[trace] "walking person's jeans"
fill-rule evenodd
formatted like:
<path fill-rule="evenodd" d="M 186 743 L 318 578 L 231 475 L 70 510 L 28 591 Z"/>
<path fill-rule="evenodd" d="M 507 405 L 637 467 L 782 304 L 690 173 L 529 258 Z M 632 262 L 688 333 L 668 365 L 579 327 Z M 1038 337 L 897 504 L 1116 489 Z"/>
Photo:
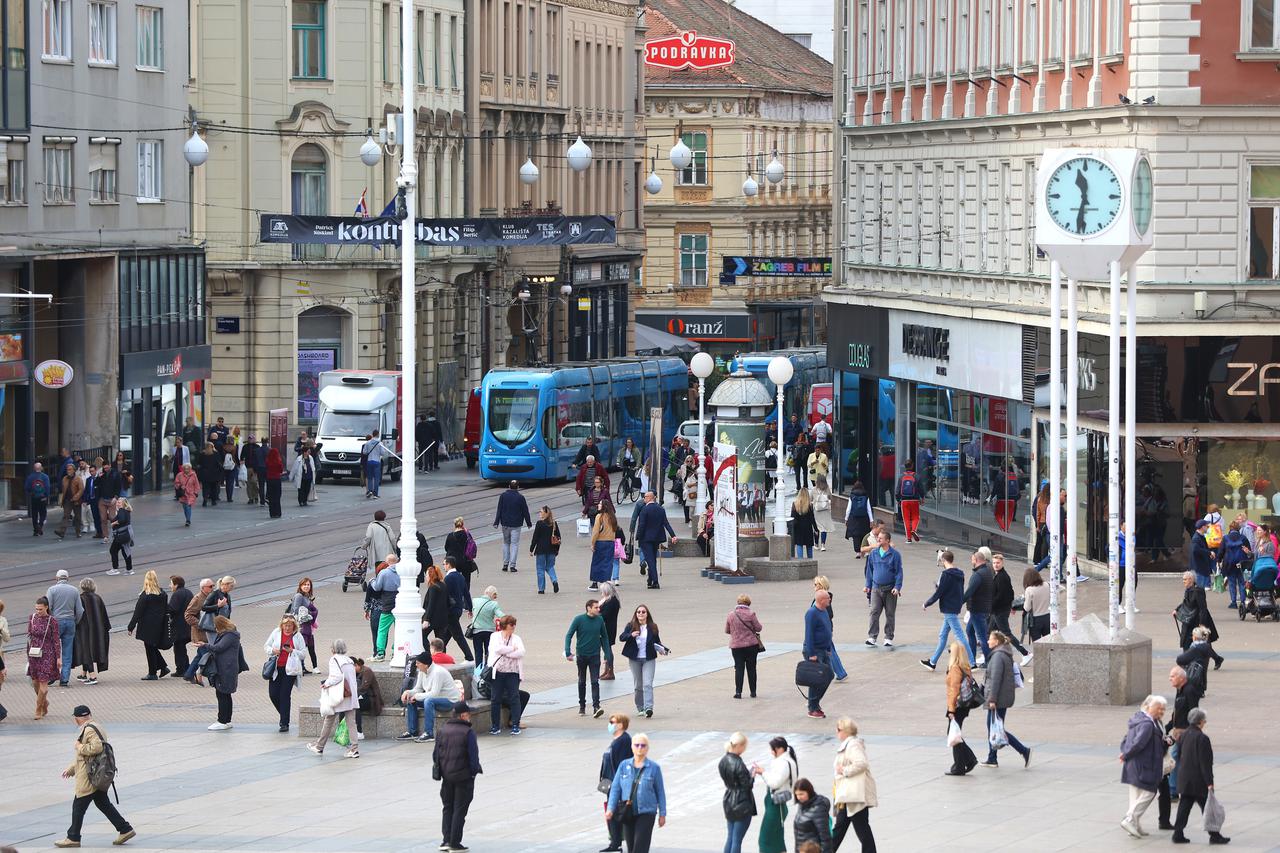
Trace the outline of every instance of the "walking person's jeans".
<path fill-rule="evenodd" d="M 643 660 L 629 659 L 629 666 L 633 680 L 635 705 L 639 713 L 653 708 L 653 684 L 656 667 L 656 660 L 652 659 Z"/>
<path fill-rule="evenodd" d="M 72 805 L 72 820 L 67 832 L 67 839 L 77 842 L 81 840 L 81 829 L 85 815 L 90 804 L 95 805 L 112 824 L 115 829 L 121 834 L 132 831 L 132 827 L 111 802 L 107 791 L 96 791 L 92 794 L 74 798 Z"/>
<path fill-rule="evenodd" d="M 1010 730 L 1005 727 L 1005 734 L 1009 744 L 1017 753 L 1025 757 L 1029 751 L 1026 746 L 1022 744 Z M 1002 722 L 1006 719 L 1006 709 L 988 709 L 987 719 L 988 737 L 994 720 L 997 715 Z M 997 750 L 989 745 L 987 763 L 993 764 L 997 762 Z"/>
<path fill-rule="evenodd" d="M 970 617 L 967 632 L 968 643 L 972 654 L 980 649 L 984 658 L 988 658 L 990 653 L 988 645 L 989 628 L 988 623 L 989 614 L 970 611 Z"/>
<path fill-rule="evenodd" d="M 929 662 L 936 665 L 947 648 L 948 634 L 953 634 L 956 639 L 966 646 L 969 652 L 971 663 L 973 659 L 973 646 L 966 638 L 964 629 L 958 614 L 943 613 L 943 624 L 939 634 L 939 638 L 937 646 L 929 658 Z"/>
<path fill-rule="evenodd" d="M 748 831 L 752 820 L 749 816 L 738 820 L 727 820 L 727 837 L 723 849 L 724 853 L 741 853 L 743 841 Z"/>
<path fill-rule="evenodd" d="M 382 461 L 367 461 L 366 487 L 369 493 L 375 495 L 379 495 L 379 491 L 382 474 Z"/>
<path fill-rule="evenodd" d="M 883 610 L 885 616 L 884 633 L 886 639 L 891 641 L 895 636 L 896 607 L 898 600 L 898 596 L 894 594 L 892 585 L 872 587 L 870 595 L 870 618 L 868 632 L 868 638 L 874 641 L 878 638 L 880 626 L 880 617 Z"/>
<path fill-rule="evenodd" d="M 548 576 L 553 584 L 558 583 L 558 579 L 555 570 L 556 554 L 539 554 L 535 556 L 537 588 L 539 592 L 544 592 L 547 578 Z"/>
<path fill-rule="evenodd" d="M 73 659 L 74 640 L 76 631 L 76 626 L 73 618 L 58 620 L 58 630 L 61 646 L 61 667 L 60 680 L 64 685 L 69 681 L 72 667 Z"/>
<path fill-rule="evenodd" d="M 1244 583 L 1241 571 L 1238 570 L 1225 573 L 1226 589 L 1229 594 L 1230 602 L 1230 606 L 1239 606 L 1243 604 L 1244 596 Z"/>
<path fill-rule="evenodd" d="M 423 716 L 423 732 L 429 736 L 434 736 L 435 720 L 438 710 L 450 711 L 454 703 L 446 698 L 428 698 L 422 702 L 412 701 L 405 706 L 407 729 L 413 735 L 418 735 L 418 721 L 419 715 Z"/>
<path fill-rule="evenodd" d="M 238 469 L 233 468 L 232 470 L 224 471 L 224 484 L 227 502 L 232 502 L 237 481 L 238 473 Z"/>
<path fill-rule="evenodd" d="M 186 523 L 190 523 L 192 519 L 192 505 L 182 501 L 181 505 L 184 515 Z"/>
<path fill-rule="evenodd" d="M 813 559 L 813 545 L 806 546 L 796 545 L 794 547 L 795 556 L 798 560 L 800 558 Z"/>
<path fill-rule="evenodd" d="M 599 680 L 601 656 L 597 654 L 588 656 L 579 655 L 575 658 L 577 666 L 579 708 L 585 707 L 586 685 L 587 677 L 589 673 L 593 708 L 598 708 L 600 704 Z"/>
<path fill-rule="evenodd" d="M 1194 575 L 1195 584 L 1202 589 L 1209 589 L 1212 585 L 1212 574 L 1207 575 L 1196 573 Z"/>
<path fill-rule="evenodd" d="M 515 570 L 517 561 L 521 531 L 520 526 L 506 526 L 501 526 L 503 546 L 502 551 L 502 564 Z"/>

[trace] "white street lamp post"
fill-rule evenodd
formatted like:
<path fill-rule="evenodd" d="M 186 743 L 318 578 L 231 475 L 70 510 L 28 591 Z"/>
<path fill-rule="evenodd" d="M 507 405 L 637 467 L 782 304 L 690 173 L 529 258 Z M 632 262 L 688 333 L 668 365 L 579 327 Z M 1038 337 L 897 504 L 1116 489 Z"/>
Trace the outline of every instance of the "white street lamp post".
<path fill-rule="evenodd" d="M 785 536 L 787 531 L 783 505 L 783 490 L 782 461 L 785 450 L 782 440 L 784 419 L 784 393 L 785 387 L 793 377 L 794 369 L 789 359 L 784 356 L 777 356 L 770 360 L 768 367 L 768 376 L 777 388 L 777 433 L 779 446 L 778 450 L 779 456 L 776 469 L 778 476 L 775 486 L 776 508 L 774 523 L 774 535 Z"/>
<path fill-rule="evenodd" d="M 698 381 L 699 410 L 698 414 L 699 432 L 699 443 L 697 449 L 697 501 L 696 514 L 699 519 L 705 514 L 705 509 L 708 499 L 708 487 L 705 470 L 705 381 L 714 371 L 714 360 L 707 352 L 698 352 L 692 357 L 690 366 Z"/>
<path fill-rule="evenodd" d="M 402 164 L 397 186 L 405 192 L 406 217 L 401 223 L 401 398 L 400 439 L 405 450 L 402 460 L 401 520 L 399 546 L 402 557 L 396 568 L 400 578 L 400 585 L 394 608 L 394 643 L 390 666 L 393 670 L 404 666 L 407 656 L 422 653 L 421 624 L 424 611 L 415 588 L 419 567 L 416 557 L 417 542 L 414 427 L 416 418 L 416 318 L 415 220 L 417 175 L 415 143 L 415 63 L 414 4 L 404 3 L 402 7 L 402 77 L 403 115 Z"/>

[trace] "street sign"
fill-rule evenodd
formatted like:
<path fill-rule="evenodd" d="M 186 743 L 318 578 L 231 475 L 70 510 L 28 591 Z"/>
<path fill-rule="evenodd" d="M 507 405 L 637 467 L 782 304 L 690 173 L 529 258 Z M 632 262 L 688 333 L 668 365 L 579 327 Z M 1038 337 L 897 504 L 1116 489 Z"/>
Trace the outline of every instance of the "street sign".
<path fill-rule="evenodd" d="M 830 257 L 752 256 L 724 256 L 723 260 L 722 275 L 770 277 L 830 277 L 832 273 L 832 261 Z"/>
<path fill-rule="evenodd" d="M 586 296 L 582 296 L 578 298 L 578 311 L 590 311 L 592 306 L 591 298 Z"/>

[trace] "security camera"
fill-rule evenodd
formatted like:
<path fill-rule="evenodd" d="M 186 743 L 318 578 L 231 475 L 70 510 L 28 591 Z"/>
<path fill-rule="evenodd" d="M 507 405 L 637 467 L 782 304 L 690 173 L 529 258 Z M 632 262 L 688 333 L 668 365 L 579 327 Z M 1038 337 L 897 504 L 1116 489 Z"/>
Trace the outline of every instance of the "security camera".
<path fill-rule="evenodd" d="M 413 181 L 407 176 L 401 175 L 397 177 L 395 182 L 397 187 L 402 190 L 406 190 L 413 186 Z"/>

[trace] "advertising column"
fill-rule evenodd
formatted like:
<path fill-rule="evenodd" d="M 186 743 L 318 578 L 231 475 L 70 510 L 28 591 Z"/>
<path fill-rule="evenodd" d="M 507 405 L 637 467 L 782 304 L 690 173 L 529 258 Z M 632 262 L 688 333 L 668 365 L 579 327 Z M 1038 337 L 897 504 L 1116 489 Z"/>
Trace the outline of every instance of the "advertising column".
<path fill-rule="evenodd" d="M 738 511 L 737 488 L 737 462 L 736 449 L 733 445 L 717 442 L 713 449 L 714 491 L 713 497 L 714 539 L 713 551 L 716 568 L 731 572 L 738 572 Z"/>

